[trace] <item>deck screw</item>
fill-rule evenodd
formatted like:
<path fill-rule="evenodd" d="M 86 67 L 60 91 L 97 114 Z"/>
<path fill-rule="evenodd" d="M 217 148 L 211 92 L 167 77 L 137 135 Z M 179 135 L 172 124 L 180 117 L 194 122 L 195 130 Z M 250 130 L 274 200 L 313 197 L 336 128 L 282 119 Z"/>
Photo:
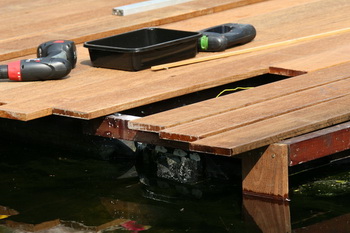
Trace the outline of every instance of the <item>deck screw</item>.
<path fill-rule="evenodd" d="M 275 158 L 276 155 L 274 154 L 272 154 L 272 158 Z"/>

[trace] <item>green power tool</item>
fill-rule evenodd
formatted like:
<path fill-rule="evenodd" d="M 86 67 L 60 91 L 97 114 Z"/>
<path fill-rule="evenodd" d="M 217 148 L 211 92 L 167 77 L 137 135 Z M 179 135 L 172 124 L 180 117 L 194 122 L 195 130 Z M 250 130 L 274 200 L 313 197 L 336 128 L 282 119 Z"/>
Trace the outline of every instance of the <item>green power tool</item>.
<path fill-rule="evenodd" d="M 198 42 L 198 51 L 214 52 L 223 51 L 228 48 L 238 45 L 242 45 L 251 41 L 255 38 L 256 34 L 256 29 L 251 24 L 226 23 L 224 24 L 212 27 L 199 31 L 202 35 Z"/>

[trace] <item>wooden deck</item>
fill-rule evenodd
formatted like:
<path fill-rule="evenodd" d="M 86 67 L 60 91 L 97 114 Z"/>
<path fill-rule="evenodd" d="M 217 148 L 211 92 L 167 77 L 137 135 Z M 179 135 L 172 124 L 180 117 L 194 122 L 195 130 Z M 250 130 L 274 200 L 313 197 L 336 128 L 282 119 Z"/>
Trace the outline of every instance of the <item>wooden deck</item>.
<path fill-rule="evenodd" d="M 340 151 L 349 149 L 348 121 L 350 117 L 350 98 L 349 94 L 350 61 L 349 30 L 299 42 L 217 60 L 154 72 L 149 69 L 137 72 L 130 72 L 97 68 L 91 66 L 87 49 L 82 47 L 82 42 L 144 27 L 152 26 L 193 31 L 228 22 L 249 23 L 257 28 L 257 37 L 251 43 L 224 51 L 229 52 L 330 32 L 350 27 L 350 2 L 346 0 L 274 0 L 266 1 L 222 0 L 213 2 L 198 0 L 158 10 L 123 17 L 113 16 L 111 12 L 113 7 L 138 1 L 61 1 L 49 6 L 45 1 L 7 1 L 0 3 L 0 8 L 4 21 L 1 27 L 3 32 L 0 41 L 0 58 L 2 65 L 13 60 L 33 57 L 36 46 L 45 41 L 56 39 L 71 39 L 77 43 L 78 55 L 77 66 L 66 79 L 41 82 L 11 82 L 0 80 L 0 117 L 27 121 L 51 115 L 58 115 L 89 120 L 95 127 L 95 134 L 110 137 L 176 146 L 193 151 L 241 158 L 243 162 L 243 186 L 245 193 L 277 196 L 282 199 L 288 198 L 288 167 Z M 110 115 L 114 113 L 226 84 L 232 84 L 232 88 L 236 87 L 235 82 L 264 74 L 284 75 L 290 78 L 178 108 L 140 118 Z M 211 56 L 209 53 L 199 53 L 197 57 Z M 251 153 L 252 150 L 260 150 L 261 154 Z"/>

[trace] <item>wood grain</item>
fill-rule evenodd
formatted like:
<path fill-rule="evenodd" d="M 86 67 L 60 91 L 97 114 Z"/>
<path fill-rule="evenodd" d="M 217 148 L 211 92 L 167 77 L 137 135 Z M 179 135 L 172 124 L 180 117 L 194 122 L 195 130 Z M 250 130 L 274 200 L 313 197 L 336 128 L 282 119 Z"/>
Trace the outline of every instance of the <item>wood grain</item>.
<path fill-rule="evenodd" d="M 321 68 L 319 67 L 325 68 L 344 63 L 349 61 L 350 55 L 350 46 L 344 45 L 340 45 L 336 48 L 330 49 L 330 50 L 318 53 L 312 53 L 308 55 L 298 58 L 294 60 L 291 60 L 270 66 L 270 73 L 278 74 L 283 75 L 288 75 L 292 72 L 312 72 Z"/>
<path fill-rule="evenodd" d="M 331 37 L 292 47 L 280 48 L 237 57 L 208 62 L 204 68 L 201 64 L 191 65 L 191 69 L 176 68 L 168 71 L 155 73 L 148 70 L 137 72 L 129 72 L 95 68 L 91 66 L 87 49 L 78 45 L 78 64 L 67 79 L 44 82 L 31 82 L 25 83 L 1 82 L 0 89 L 0 116 L 23 120 L 29 120 L 53 114 L 89 119 L 96 118 L 127 109 L 189 93 L 233 82 L 269 72 L 270 66 L 299 59 L 300 57 L 324 54 L 345 45 L 349 38 L 348 34 L 341 37 Z M 179 28 L 193 30 L 197 27 L 209 26 L 213 23 L 226 23 L 232 16 L 238 22 L 252 23 L 258 29 L 258 37 L 252 42 L 239 48 L 234 48 L 229 51 L 247 48 L 293 38 L 315 34 L 342 28 L 350 22 L 348 11 L 350 7 L 350 3 L 344 0 L 292 1 L 273 0 L 261 2 L 255 4 L 227 10 L 228 8 L 238 6 L 238 1 L 220 1 L 208 8 L 208 3 L 201 2 L 195 10 L 198 14 L 193 12 L 192 6 L 181 6 L 192 13 L 191 18 L 172 24 L 163 25 L 169 28 Z M 248 97 L 250 102 L 240 102 L 243 106 L 273 98 L 285 92 L 285 86 L 275 91 L 268 85 L 269 91 L 259 88 L 260 92 L 259 98 L 241 93 L 243 98 Z M 63 30 L 69 34 L 71 29 L 82 36 L 87 31 L 93 32 L 90 20 L 84 24 L 77 23 L 78 27 L 71 25 L 54 32 L 64 36 Z M 217 110 L 210 113 L 215 114 L 233 109 L 222 98 L 222 102 L 215 102 Z M 92 16 L 91 20 L 101 24 L 101 30 L 105 30 L 93 35 L 104 36 L 109 33 L 105 28 L 109 22 Z M 21 13 L 33 14 L 35 3 L 25 3 L 30 5 L 16 6 Z M 341 59 L 320 64 L 319 68 L 336 65 L 337 63 L 346 61 L 347 57 L 338 50 Z M 140 20 L 144 22 L 150 22 L 139 15 L 135 21 L 130 18 L 126 21 L 134 24 Z M 80 11 L 76 9 L 66 9 L 68 15 L 81 15 Z M 178 120 L 190 121 L 194 118 L 187 117 L 188 113 L 183 113 L 183 117 L 177 117 Z M 295 90 L 304 89 L 306 83 L 298 84 L 299 78 L 292 85 L 299 86 Z M 63 17 L 64 12 L 51 12 L 53 17 Z M 300 27 L 295 27 L 295 23 L 301 21 L 306 22 Z M 9 15 L 12 8 L 7 5 L 5 14 Z M 337 79 L 338 75 L 333 78 L 319 82 L 330 82 Z M 206 106 L 202 112 L 210 112 L 211 106 Z M 322 14 L 326 10 L 335 14 Z M 203 14 L 200 9 L 206 12 L 204 16 L 197 16 Z M 107 15 L 115 20 L 117 16 Z M 282 37 L 281 26 L 285 29 Z M 19 43 L 22 35 L 17 35 Z M 46 35 L 39 32 L 38 37 Z M 172 22 L 163 19 L 163 23 Z M 247 1 L 242 5 L 254 2 Z M 36 18 L 32 24 L 38 23 Z M 47 35 L 52 32 L 47 29 Z M 34 35 L 36 29 L 33 25 Z M 117 30 L 122 30 L 120 25 Z"/>
<path fill-rule="evenodd" d="M 288 168 L 288 146 L 286 145 L 273 144 L 266 149 L 261 151 L 261 153 L 254 153 L 247 152 L 242 158 L 242 185 L 243 193 L 247 195 L 259 197 L 273 197 L 278 200 L 286 201 L 289 197 Z"/>
<path fill-rule="evenodd" d="M 255 104 L 245 107 L 208 117 L 195 121 L 173 127 L 160 131 L 160 137 L 163 139 L 182 141 L 193 141 L 220 133 L 256 122 L 307 107 L 326 101 L 350 94 L 350 79 L 346 79 L 340 81 L 294 93 Z M 307 79 L 308 75 L 302 76 Z"/>
<path fill-rule="evenodd" d="M 310 74 L 307 79 L 301 76 L 273 83 L 221 97 L 220 98 L 212 99 L 177 109 L 171 110 L 139 119 L 129 123 L 129 127 L 135 129 L 156 132 L 163 129 L 185 123 L 194 121 L 202 118 L 211 116 L 243 107 L 256 103 L 272 99 L 281 96 L 328 83 L 344 78 L 343 74 L 333 73 L 333 70 L 324 70 L 326 71 L 313 72 L 316 74 Z M 299 56 L 295 55 L 295 57 L 301 57 L 305 51 L 309 51 L 307 48 L 313 51 L 317 54 L 327 51 L 333 51 L 334 46 L 338 46 L 342 43 L 346 44 L 350 34 L 346 34 L 339 37 L 325 39 L 286 48 L 277 52 L 266 53 L 260 56 L 245 58 L 241 64 L 238 59 L 232 63 L 231 67 L 233 68 L 231 75 L 235 72 L 239 71 L 243 63 L 250 68 L 255 66 L 262 65 L 261 68 L 265 67 L 264 62 L 268 64 L 274 64 L 274 59 L 281 59 L 284 54 L 285 58 L 293 61 L 291 53 L 297 54 L 299 52 Z M 334 65 L 334 61 L 329 61 L 330 66 Z M 342 56 L 348 56 L 348 53 L 344 52 Z M 347 65 L 343 65 L 341 69 L 346 69 Z M 313 62 L 311 59 L 309 64 Z M 323 64 L 319 69 L 325 65 Z M 333 45 L 329 47 L 326 46 Z"/>
<path fill-rule="evenodd" d="M 292 166 L 307 162 L 315 159 L 330 155 L 346 150 L 350 149 L 350 122 L 347 122 L 340 124 L 313 132 L 288 139 L 280 142 L 282 144 L 286 144 L 289 148 L 289 166 Z"/>
<path fill-rule="evenodd" d="M 288 45 L 294 44 L 306 41 L 313 40 L 320 38 L 336 35 L 349 32 L 350 28 L 344 28 L 336 30 L 313 35 L 287 40 L 264 45 L 245 49 L 234 51 L 208 56 L 198 58 L 194 58 L 182 61 L 164 64 L 151 67 L 152 70 L 154 71 L 176 67 L 188 65 L 212 60 L 225 58 L 242 54 L 255 52 L 272 48 Z"/>
<path fill-rule="evenodd" d="M 164 24 L 183 20 L 202 15 L 206 15 L 225 10 L 263 1 L 264 0 L 255 0 L 251 1 L 243 0 L 219 0 L 214 2 L 210 2 L 203 0 L 198 0 L 169 7 L 128 16 L 120 17 L 112 15 L 112 9 L 115 7 L 140 2 L 139 0 L 115 1 L 101 0 L 103 1 L 84 0 L 70 1 L 66 0 L 48 3 L 44 1 L 37 1 L 33 3 L 30 1 L 22 1 L 15 4 L 10 0 L 5 0 L 1 6 L 2 22 L 0 29 L 3 32 L 0 41 L 0 61 L 30 54 L 35 52 L 36 46 L 45 41 L 59 39 L 68 39 L 73 40 L 78 43 L 137 29 L 143 27 L 158 26 Z M 10 25 L 15 25 L 15 27 L 10 27 Z"/>
<path fill-rule="evenodd" d="M 242 152 L 250 150 L 281 141 L 281 140 L 313 131 L 346 121 L 350 119 L 350 103 L 349 105 L 350 96 L 346 96 L 342 97 L 305 108 L 293 112 L 254 123 L 213 136 L 202 139 L 191 143 L 190 148 L 195 151 L 207 152 L 217 154 L 232 156 Z"/>

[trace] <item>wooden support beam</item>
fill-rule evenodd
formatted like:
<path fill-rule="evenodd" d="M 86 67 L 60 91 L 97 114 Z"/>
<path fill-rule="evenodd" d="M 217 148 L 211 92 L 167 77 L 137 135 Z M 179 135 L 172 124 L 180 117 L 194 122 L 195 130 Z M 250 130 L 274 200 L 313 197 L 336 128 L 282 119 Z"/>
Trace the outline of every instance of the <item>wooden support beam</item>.
<path fill-rule="evenodd" d="M 284 144 L 271 144 L 266 150 L 259 153 L 248 152 L 242 155 L 242 187 L 244 195 L 253 196 L 278 200 L 288 200 L 289 196 L 288 169 L 288 147 Z"/>
<path fill-rule="evenodd" d="M 258 196 L 272 199 L 287 200 L 289 195 L 288 167 L 293 166 L 327 156 L 350 149 L 350 122 L 346 122 L 338 125 L 313 132 L 296 137 L 273 144 L 269 145 L 266 150 L 260 149 L 260 153 L 255 151 L 247 152 L 241 155 L 242 165 L 243 194 L 250 196 Z"/>
<path fill-rule="evenodd" d="M 289 147 L 289 166 L 292 166 L 316 159 L 336 153 L 350 149 L 350 122 L 346 122 L 344 123 L 303 135 L 286 140 L 281 142 Z"/>
<path fill-rule="evenodd" d="M 105 117 L 92 120 L 85 122 L 84 133 L 91 135 L 101 136 L 103 137 L 133 141 L 147 143 L 149 144 L 181 149 L 185 150 L 189 150 L 189 146 L 188 143 L 177 142 L 164 140 L 160 139 L 157 133 L 146 132 L 129 129 L 127 126 L 129 121 L 137 118 L 138 117 L 128 115 L 118 114 L 110 115 Z"/>

